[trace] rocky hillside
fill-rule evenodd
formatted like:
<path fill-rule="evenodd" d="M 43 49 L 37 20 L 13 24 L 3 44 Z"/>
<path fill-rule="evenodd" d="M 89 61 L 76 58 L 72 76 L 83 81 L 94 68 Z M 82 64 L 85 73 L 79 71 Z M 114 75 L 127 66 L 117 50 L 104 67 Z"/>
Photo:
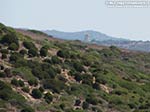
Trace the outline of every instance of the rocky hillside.
<path fill-rule="evenodd" d="M 114 46 L 106 47 L 82 43 L 79 41 L 67 41 L 55 39 L 37 31 L 27 31 L 10 28 L 0 23 L 0 112 L 150 112 L 150 54 L 148 53 L 136 52 L 120 49 Z"/>

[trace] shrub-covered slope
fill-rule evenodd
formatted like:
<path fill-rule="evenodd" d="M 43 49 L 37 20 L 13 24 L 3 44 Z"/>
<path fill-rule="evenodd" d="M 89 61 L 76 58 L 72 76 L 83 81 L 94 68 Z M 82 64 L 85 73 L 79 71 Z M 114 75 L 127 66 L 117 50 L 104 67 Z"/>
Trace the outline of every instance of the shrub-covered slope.
<path fill-rule="evenodd" d="M 77 41 L 61 41 L 44 39 L 36 40 L 29 36 L 15 31 L 14 29 L 7 27 L 0 23 L 0 111 L 21 112 L 149 112 L 150 110 L 150 54 L 148 53 L 136 52 L 119 49 L 113 46 L 109 47 L 90 47 L 93 45 L 84 44 Z M 31 33 L 37 33 L 35 31 Z M 39 32 L 38 35 L 42 35 Z"/>

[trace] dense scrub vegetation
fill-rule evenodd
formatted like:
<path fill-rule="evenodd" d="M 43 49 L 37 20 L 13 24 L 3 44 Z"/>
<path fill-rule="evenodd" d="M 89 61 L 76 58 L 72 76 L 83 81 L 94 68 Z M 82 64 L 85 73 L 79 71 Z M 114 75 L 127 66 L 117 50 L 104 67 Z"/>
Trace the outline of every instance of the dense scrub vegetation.
<path fill-rule="evenodd" d="M 61 112 L 131 112 L 150 112 L 150 53 L 134 52 L 119 49 L 114 46 L 109 47 L 103 47 L 99 49 L 88 47 L 91 45 L 85 45 L 82 43 L 66 41 L 62 42 L 45 40 L 38 42 L 38 40 L 32 40 L 32 38 L 27 38 L 23 35 L 10 28 L 6 27 L 2 24 L 0 24 L 0 86 L 0 107 L 5 111 L 12 109 L 22 112 L 48 111 Z M 33 31 L 31 32 L 38 34 L 38 32 Z"/>

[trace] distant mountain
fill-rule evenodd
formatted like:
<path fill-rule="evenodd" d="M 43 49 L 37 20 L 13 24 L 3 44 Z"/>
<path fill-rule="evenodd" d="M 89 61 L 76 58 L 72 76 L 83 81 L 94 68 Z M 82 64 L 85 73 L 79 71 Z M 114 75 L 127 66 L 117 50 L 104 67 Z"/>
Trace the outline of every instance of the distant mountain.
<path fill-rule="evenodd" d="M 104 41 L 111 40 L 120 41 L 124 41 L 126 40 L 127 42 L 127 39 L 117 38 L 110 36 L 107 35 L 99 32 L 90 30 L 77 32 L 65 32 L 54 30 L 47 30 L 43 32 L 46 33 L 46 34 L 54 36 L 54 37 L 68 40 L 78 40 L 85 41 L 85 40 L 87 36 L 89 37 L 89 41 L 95 40 L 98 41 Z"/>
<path fill-rule="evenodd" d="M 90 30 L 77 32 L 63 32 L 55 30 L 45 30 L 47 31 L 42 31 L 45 33 L 49 35 L 51 35 L 57 38 L 69 40 L 79 40 L 85 42 L 98 44 L 100 45 L 111 46 L 113 45 L 118 47 L 132 50 L 143 51 L 150 52 L 150 41 L 134 41 L 122 38 L 118 38 L 110 36 L 107 35 L 99 32 Z"/>

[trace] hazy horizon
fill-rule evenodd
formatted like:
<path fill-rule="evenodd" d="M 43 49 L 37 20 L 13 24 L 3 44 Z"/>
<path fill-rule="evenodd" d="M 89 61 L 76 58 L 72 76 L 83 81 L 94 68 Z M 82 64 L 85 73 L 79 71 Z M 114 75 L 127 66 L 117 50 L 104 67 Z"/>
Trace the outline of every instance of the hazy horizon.
<path fill-rule="evenodd" d="M 57 0 L 26 0 L 22 1 L 18 0 L 1 0 L 2 7 L 1 5 L 0 10 L 0 22 L 8 26 L 14 27 L 17 28 L 25 28 L 41 30 L 55 30 L 67 32 L 74 32 L 88 30 L 92 30 L 100 32 L 108 35 L 111 36 L 119 38 L 124 38 L 134 40 L 150 40 L 150 25 L 148 24 L 150 17 L 150 8 L 108 8 L 105 3 L 105 0 L 97 0 L 93 1 L 89 0 L 65 0 L 61 1 Z"/>

